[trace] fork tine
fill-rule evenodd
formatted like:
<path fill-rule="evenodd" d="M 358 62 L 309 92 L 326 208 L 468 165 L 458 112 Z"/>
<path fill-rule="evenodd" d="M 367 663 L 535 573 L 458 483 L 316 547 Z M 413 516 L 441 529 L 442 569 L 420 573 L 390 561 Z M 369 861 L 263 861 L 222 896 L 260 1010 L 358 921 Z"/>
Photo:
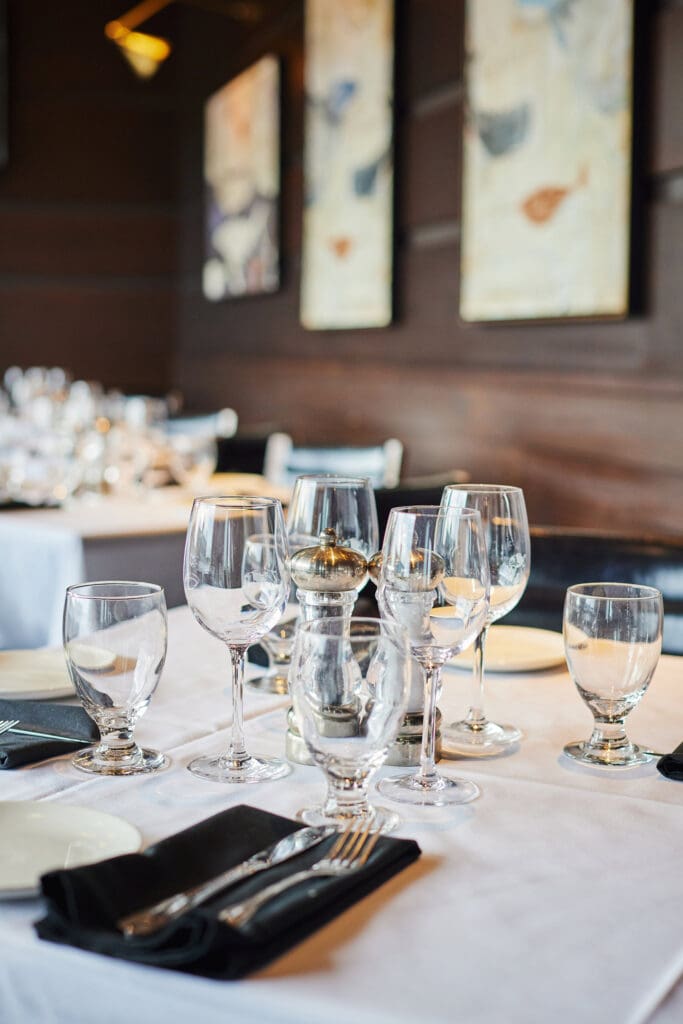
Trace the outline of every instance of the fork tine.
<path fill-rule="evenodd" d="M 18 724 L 19 724 L 19 720 L 0 720 L 0 733 L 3 733 L 13 728 Z"/>
<path fill-rule="evenodd" d="M 339 833 L 337 838 L 326 856 L 326 859 L 337 859 L 340 855 L 342 850 L 349 839 L 352 840 L 355 835 L 355 831 L 354 822 L 350 822 L 344 830 L 345 831 Z"/>

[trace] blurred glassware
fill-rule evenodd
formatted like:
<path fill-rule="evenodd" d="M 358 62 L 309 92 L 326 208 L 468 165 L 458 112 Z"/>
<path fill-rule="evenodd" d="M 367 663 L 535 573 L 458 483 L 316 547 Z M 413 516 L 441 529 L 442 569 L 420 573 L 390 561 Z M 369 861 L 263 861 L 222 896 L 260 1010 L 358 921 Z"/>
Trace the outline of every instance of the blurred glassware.
<path fill-rule="evenodd" d="M 206 492 L 211 478 L 216 469 L 218 454 L 217 442 L 214 436 L 175 434 L 166 439 L 169 455 L 169 467 L 173 477 L 178 484 L 196 496 Z"/>
<path fill-rule="evenodd" d="M 491 585 L 489 610 L 483 628 L 475 640 L 470 706 L 464 719 L 442 729 L 442 752 L 468 756 L 492 756 L 505 750 L 521 739 L 521 731 L 514 725 L 493 723 L 486 718 L 484 707 L 485 644 L 489 626 L 512 610 L 520 600 L 528 583 L 530 568 L 530 535 L 523 491 L 515 486 L 464 483 L 448 485 L 444 490 L 441 505 L 446 508 L 473 508 L 479 511 L 486 541 Z"/>
<path fill-rule="evenodd" d="M 442 668 L 447 661 L 471 644 L 480 631 L 488 613 L 489 597 L 489 568 L 480 514 L 477 510 L 434 506 L 413 506 L 391 510 L 384 540 L 378 587 L 378 602 L 382 617 L 397 623 L 407 631 L 411 653 L 423 669 L 425 692 L 421 758 L 419 772 L 404 777 L 383 779 L 377 787 L 388 798 L 420 805 L 438 805 L 465 803 L 479 796 L 479 787 L 466 780 L 442 776 L 436 769 L 436 706 Z"/>
<path fill-rule="evenodd" d="M 377 550 L 379 542 L 377 516 L 373 489 L 368 478 L 336 476 L 329 474 L 302 475 L 296 479 L 291 500 L 288 507 L 287 525 L 290 550 L 293 556 L 298 550 L 318 545 L 322 531 L 329 528 L 335 531 L 337 546 L 349 547 L 369 559 Z"/>
<path fill-rule="evenodd" d="M 105 581 L 67 587 L 64 614 L 64 646 L 69 673 L 83 706 L 100 730 L 101 740 L 96 746 L 79 752 L 73 759 L 73 764 L 84 771 L 104 775 L 124 775 L 146 773 L 163 767 L 169 762 L 161 752 L 140 748 L 133 738 L 135 723 L 145 712 L 159 681 L 165 661 L 167 645 L 167 613 L 163 589 L 157 585 L 137 582 Z"/>
<path fill-rule="evenodd" d="M 590 583 L 571 586 L 566 593 L 563 627 L 567 664 L 580 696 L 594 716 L 594 728 L 589 740 L 570 743 L 564 747 L 564 753 L 585 765 L 613 768 L 628 768 L 652 761 L 655 754 L 634 744 L 626 736 L 624 721 L 627 715 L 640 701 L 649 685 L 661 654 L 663 614 L 662 593 L 654 587 L 616 583 Z"/>
<path fill-rule="evenodd" d="M 314 620 L 300 624 L 296 637 L 290 676 L 290 686 L 296 723 L 314 762 L 324 771 L 327 782 L 327 796 L 322 806 L 302 809 L 296 816 L 309 825 L 332 825 L 343 829 L 352 821 L 388 832 L 395 827 L 399 819 L 394 811 L 368 803 L 368 788 L 372 777 L 385 760 L 389 745 L 394 739 L 405 710 L 408 694 L 410 653 L 406 635 L 396 624 L 375 619 L 337 617 Z"/>

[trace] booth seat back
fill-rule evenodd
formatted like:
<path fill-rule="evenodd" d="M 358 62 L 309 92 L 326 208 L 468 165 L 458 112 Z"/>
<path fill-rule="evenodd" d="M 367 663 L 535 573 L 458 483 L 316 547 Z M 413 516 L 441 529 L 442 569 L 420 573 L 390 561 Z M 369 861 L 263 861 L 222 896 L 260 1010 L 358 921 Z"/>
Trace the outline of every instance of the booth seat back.
<path fill-rule="evenodd" d="M 550 527 L 531 527 L 531 570 L 528 586 L 518 606 L 503 619 L 504 624 L 527 625 L 561 631 L 564 600 L 567 588 L 573 584 L 593 582 L 618 582 L 644 584 L 656 587 L 662 592 L 664 603 L 664 627 L 663 652 L 671 654 L 683 655 L 683 541 L 667 538 L 626 536 Z"/>

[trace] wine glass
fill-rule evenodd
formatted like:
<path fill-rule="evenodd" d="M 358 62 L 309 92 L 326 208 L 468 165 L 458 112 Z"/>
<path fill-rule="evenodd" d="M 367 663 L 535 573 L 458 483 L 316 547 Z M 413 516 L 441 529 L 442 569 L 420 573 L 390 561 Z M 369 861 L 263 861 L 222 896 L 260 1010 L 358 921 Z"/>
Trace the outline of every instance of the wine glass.
<path fill-rule="evenodd" d="M 633 744 L 626 736 L 624 718 L 639 702 L 648 687 L 661 653 L 663 614 L 663 602 L 661 592 L 654 587 L 617 583 L 589 583 L 572 586 L 567 591 L 564 608 L 563 628 L 567 663 L 580 696 L 594 715 L 594 727 L 590 740 L 573 742 L 564 747 L 564 753 L 585 765 L 626 768 L 649 762 L 656 755 Z"/>
<path fill-rule="evenodd" d="M 436 704 L 442 668 L 446 661 L 467 647 L 482 629 L 488 612 L 489 596 L 489 570 L 481 519 L 478 511 L 464 508 L 442 508 L 438 506 L 413 506 L 391 510 L 385 535 L 378 586 L 378 600 L 382 616 L 403 626 L 408 634 L 411 652 L 424 671 L 425 707 L 420 767 L 416 774 L 380 781 L 378 788 L 382 794 L 396 800 L 425 805 L 459 804 L 471 801 L 479 794 L 478 786 L 466 780 L 442 777 L 435 768 Z"/>
<path fill-rule="evenodd" d="M 464 719 L 443 729 L 443 751 L 472 756 L 491 756 L 502 752 L 521 739 L 521 731 L 513 725 L 500 725 L 487 720 L 483 703 L 485 646 L 489 626 L 512 610 L 518 603 L 527 585 L 530 569 L 530 542 L 528 522 L 523 492 L 517 487 L 502 485 L 470 484 L 452 484 L 444 489 L 441 503 L 444 508 L 472 507 L 480 512 L 486 540 L 491 584 L 489 612 L 482 629 L 475 642 L 470 706 Z"/>
<path fill-rule="evenodd" d="M 272 497 L 198 497 L 193 503 L 185 546 L 184 581 L 188 604 L 200 625 L 229 647 L 232 670 L 232 698 L 233 712 L 231 741 L 226 754 L 199 757 L 190 763 L 189 770 L 205 780 L 234 783 L 251 783 L 284 777 L 291 769 L 280 759 L 257 758 L 248 754 L 245 745 L 243 723 L 243 698 L 245 655 L 249 646 L 260 639 L 275 626 L 284 611 L 289 590 L 286 536 L 281 503 Z"/>
<path fill-rule="evenodd" d="M 374 829 L 388 831 L 398 825 L 399 817 L 393 810 L 369 805 L 367 793 L 371 777 L 385 760 L 389 745 L 395 738 L 408 700 L 410 655 L 406 635 L 394 623 L 367 618 L 328 617 L 302 623 L 297 632 L 290 676 L 290 686 L 296 723 L 315 764 L 322 768 L 327 778 L 327 795 L 323 806 L 301 810 L 297 816 L 309 825 L 330 825 L 344 829 L 349 823 L 371 824 Z"/>
<path fill-rule="evenodd" d="M 163 767 L 169 762 L 161 752 L 140 748 L 133 738 L 135 724 L 147 708 L 161 676 L 167 650 L 167 617 L 164 593 L 160 586 L 141 582 L 105 581 L 69 586 L 66 592 L 63 625 L 64 648 L 69 673 L 85 710 L 100 730 L 101 739 L 97 746 L 76 753 L 72 763 L 83 771 L 106 775 L 125 775 L 149 772 Z"/>
<path fill-rule="evenodd" d="M 287 523 L 290 549 L 293 554 L 300 549 L 318 545 L 321 532 L 330 528 L 335 531 L 337 545 L 348 547 L 358 552 L 368 559 L 376 552 L 379 544 L 379 532 L 374 491 L 368 478 L 335 476 L 330 474 L 302 475 L 296 479 L 288 512 Z"/>
<path fill-rule="evenodd" d="M 248 689 L 264 693 L 284 695 L 289 692 L 288 679 L 298 620 L 295 612 L 291 617 L 282 619 L 276 626 L 261 638 L 261 645 L 268 658 L 268 669 L 263 675 L 247 679 L 246 685 Z"/>

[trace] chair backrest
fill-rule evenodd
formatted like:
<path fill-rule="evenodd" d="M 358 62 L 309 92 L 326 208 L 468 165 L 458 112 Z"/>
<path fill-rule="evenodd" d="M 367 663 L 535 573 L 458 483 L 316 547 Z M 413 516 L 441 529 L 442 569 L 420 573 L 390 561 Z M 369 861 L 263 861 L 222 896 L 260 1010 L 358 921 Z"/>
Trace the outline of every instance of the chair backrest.
<path fill-rule="evenodd" d="M 231 408 L 226 407 L 213 413 L 190 416 L 180 416 L 167 420 L 164 425 L 165 431 L 168 435 L 176 435 L 180 434 L 196 436 L 201 435 L 219 438 L 230 438 L 236 433 L 238 424 L 238 414 Z"/>
<path fill-rule="evenodd" d="M 220 473 L 236 473 L 263 474 L 267 439 L 267 435 L 253 436 L 238 434 L 232 437 L 218 439 L 218 457 L 216 471 Z"/>
<path fill-rule="evenodd" d="M 379 445 L 367 447 L 300 447 L 294 445 L 291 437 L 284 433 L 274 433 L 268 439 L 265 456 L 264 475 L 274 483 L 287 486 L 292 484 L 298 476 L 306 474 L 327 473 L 348 476 L 368 477 L 374 487 L 393 486 L 398 483 L 403 453 L 403 445 L 399 440 L 392 438 Z"/>
<path fill-rule="evenodd" d="M 567 587 L 576 583 L 597 582 L 625 582 L 655 586 L 662 592 L 664 601 L 664 627 L 663 652 L 683 655 L 683 541 L 669 538 L 624 536 L 561 528 L 531 527 L 531 571 L 528 586 L 518 606 L 505 618 L 504 623 L 535 626 L 561 631 L 564 600 Z"/>

